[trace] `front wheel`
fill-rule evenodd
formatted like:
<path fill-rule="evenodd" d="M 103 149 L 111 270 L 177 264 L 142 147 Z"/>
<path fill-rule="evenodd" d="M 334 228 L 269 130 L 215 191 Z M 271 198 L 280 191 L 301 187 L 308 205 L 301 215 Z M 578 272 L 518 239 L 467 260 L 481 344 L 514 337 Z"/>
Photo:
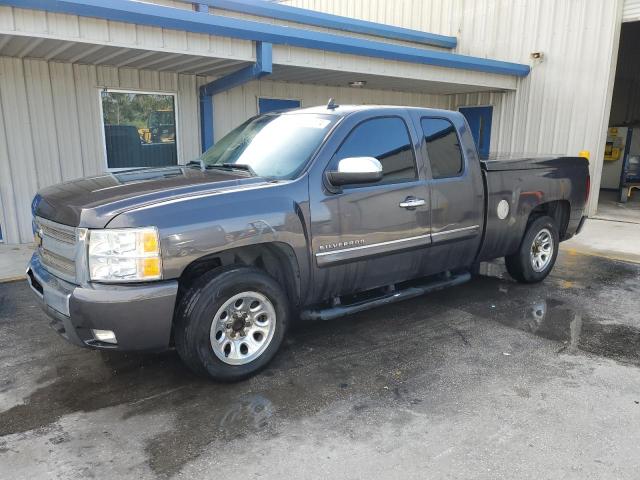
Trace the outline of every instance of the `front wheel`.
<path fill-rule="evenodd" d="M 527 228 L 519 249 L 516 253 L 505 257 L 505 262 L 508 273 L 517 281 L 523 283 L 534 283 L 542 281 L 551 271 L 557 258 L 559 243 L 559 234 L 555 221 L 551 217 L 543 216 L 533 221 Z"/>
<path fill-rule="evenodd" d="M 270 276 L 258 269 L 246 267 L 231 267 L 218 272 L 212 272 L 201 277 L 184 296 L 178 308 L 175 320 L 175 338 L 176 348 L 183 361 L 194 371 L 220 381 L 238 381 L 254 374 L 265 366 L 274 356 L 282 343 L 288 323 L 289 312 L 288 299 L 282 287 Z"/>

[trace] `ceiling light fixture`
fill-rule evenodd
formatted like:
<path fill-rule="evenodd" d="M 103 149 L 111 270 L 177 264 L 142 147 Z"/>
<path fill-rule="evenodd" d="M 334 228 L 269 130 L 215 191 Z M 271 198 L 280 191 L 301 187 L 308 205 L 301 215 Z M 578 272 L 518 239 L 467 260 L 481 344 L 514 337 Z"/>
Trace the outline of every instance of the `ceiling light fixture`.
<path fill-rule="evenodd" d="M 363 80 L 359 80 L 357 81 L 353 81 L 349 82 L 349 86 L 352 87 L 357 88 L 361 88 L 365 86 L 367 82 Z"/>

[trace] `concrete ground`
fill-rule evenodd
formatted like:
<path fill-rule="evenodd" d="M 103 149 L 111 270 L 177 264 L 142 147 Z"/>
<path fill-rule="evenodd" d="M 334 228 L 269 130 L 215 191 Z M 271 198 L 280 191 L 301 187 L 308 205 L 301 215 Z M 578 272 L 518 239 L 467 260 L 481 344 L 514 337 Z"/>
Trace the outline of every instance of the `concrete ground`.
<path fill-rule="evenodd" d="M 0 474 L 3 479 L 76 478 L 276 478 L 403 479 L 446 478 L 481 479 L 574 479 L 605 478 L 638 479 L 640 460 L 640 265 L 563 250 L 553 273 L 543 284 L 524 286 L 507 279 L 500 264 L 485 265 L 485 274 L 462 286 L 335 321 L 306 324 L 291 332 L 280 354 L 266 371 L 246 382 L 223 386 L 192 376 L 173 352 L 160 355 L 125 355 L 84 350 L 64 343 L 50 328 L 23 281 L 0 285 Z"/>
<path fill-rule="evenodd" d="M 0 243 L 0 282 L 7 281 L 11 281 L 25 278 L 25 272 L 29 261 L 32 255 L 35 246 L 31 244 L 13 245 L 9 245 Z"/>
<path fill-rule="evenodd" d="M 618 191 L 600 190 L 597 213 L 594 218 L 635 223 L 640 224 L 640 190 L 633 190 L 631 198 L 625 203 L 619 203 L 619 195 Z"/>
<path fill-rule="evenodd" d="M 626 261 L 640 263 L 640 223 L 614 221 L 598 218 L 590 218 L 586 222 L 582 232 L 578 235 L 562 244 L 565 250 L 572 253 L 580 253 L 601 256 Z"/>

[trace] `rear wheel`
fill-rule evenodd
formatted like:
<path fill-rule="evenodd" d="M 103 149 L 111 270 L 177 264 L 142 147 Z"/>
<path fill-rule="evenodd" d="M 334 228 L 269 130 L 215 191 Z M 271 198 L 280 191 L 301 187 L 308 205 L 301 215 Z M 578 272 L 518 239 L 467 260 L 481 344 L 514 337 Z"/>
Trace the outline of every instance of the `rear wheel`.
<path fill-rule="evenodd" d="M 514 279 L 523 283 L 534 283 L 542 281 L 551 271 L 557 258 L 559 242 L 559 233 L 555 222 L 551 217 L 543 216 L 533 221 L 529 226 L 526 231 L 519 249 L 516 253 L 505 257 L 505 262 L 507 270 Z"/>
<path fill-rule="evenodd" d="M 237 381 L 253 375 L 265 366 L 273 357 L 282 343 L 288 323 L 289 312 L 287 296 L 281 286 L 272 278 L 260 270 L 247 267 L 232 267 L 219 272 L 212 272 L 201 277 L 184 296 L 178 308 L 175 320 L 175 338 L 176 348 L 183 361 L 194 371 L 221 381 Z"/>

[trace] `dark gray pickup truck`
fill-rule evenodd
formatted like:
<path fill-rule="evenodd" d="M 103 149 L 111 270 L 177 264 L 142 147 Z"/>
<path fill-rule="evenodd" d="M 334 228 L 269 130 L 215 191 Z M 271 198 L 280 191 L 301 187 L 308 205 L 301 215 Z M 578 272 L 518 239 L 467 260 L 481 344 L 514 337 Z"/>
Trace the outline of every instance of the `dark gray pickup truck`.
<path fill-rule="evenodd" d="M 38 247 L 27 270 L 28 281 L 61 335 L 79 346 L 121 350 L 164 350 L 174 345 L 184 362 L 194 370 L 220 380 L 240 380 L 265 366 L 275 355 L 291 322 L 298 319 L 329 319 L 465 282 L 479 262 L 505 256 L 509 273 L 520 282 L 541 282 L 553 267 L 560 242 L 579 232 L 585 220 L 584 209 L 590 186 L 587 160 L 579 157 L 531 157 L 479 159 L 468 126 L 460 113 L 440 110 L 371 106 L 338 106 L 331 103 L 327 106 L 257 116 L 240 125 L 195 161 L 184 166 L 126 171 L 72 181 L 41 190 L 32 204 L 34 233 Z"/>

